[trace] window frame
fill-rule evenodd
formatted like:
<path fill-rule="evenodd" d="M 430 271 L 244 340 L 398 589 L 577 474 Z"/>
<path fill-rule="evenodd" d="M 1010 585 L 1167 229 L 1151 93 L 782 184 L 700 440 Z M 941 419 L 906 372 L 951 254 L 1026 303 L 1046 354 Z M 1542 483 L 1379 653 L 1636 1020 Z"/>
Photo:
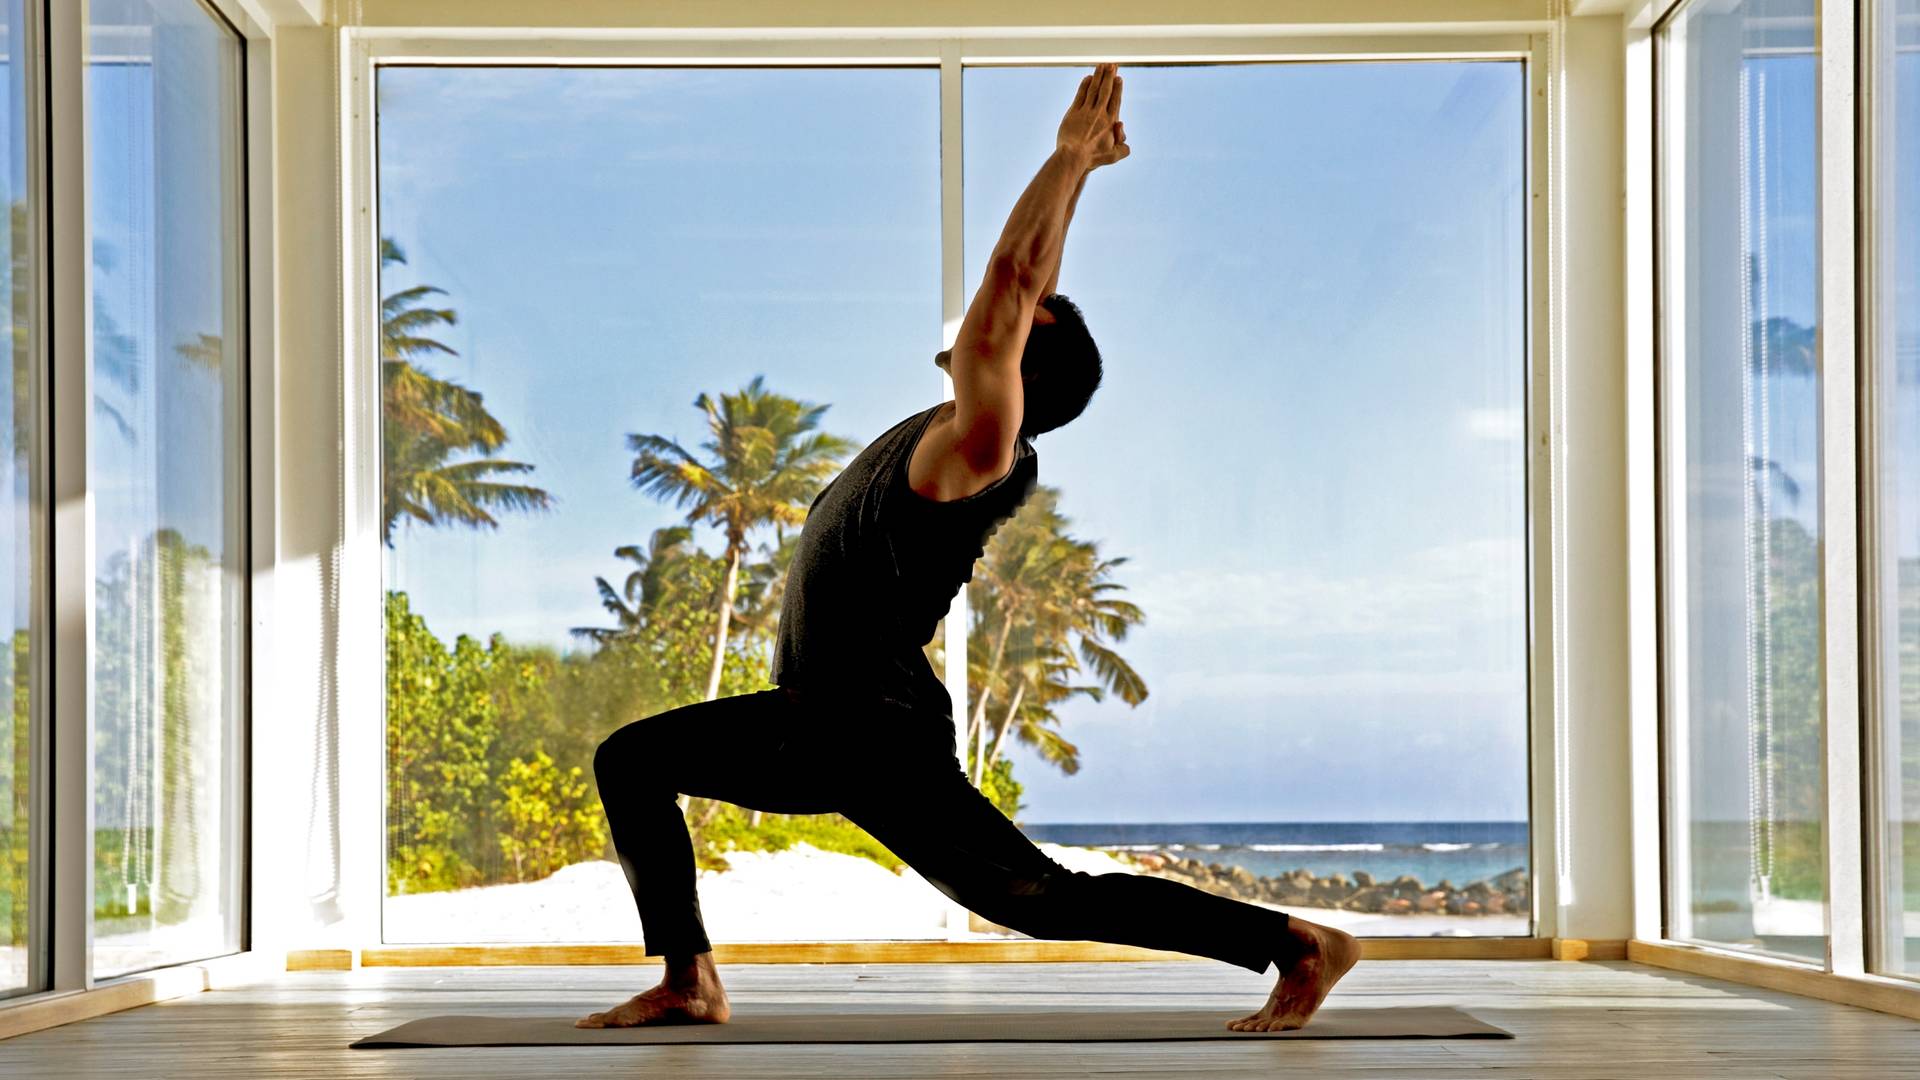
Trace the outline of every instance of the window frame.
<path fill-rule="evenodd" d="M 609 29 L 554 35 L 519 29 L 348 26 L 341 30 L 343 345 L 342 369 L 344 522 L 339 591 L 342 760 L 379 762 L 379 771 L 350 786 L 378 807 L 343 813 L 343 832 L 365 851 L 343 875 L 373 903 L 371 940 L 384 943 L 384 654 L 382 642 L 377 324 L 378 298 L 378 206 L 374 95 L 380 66 L 914 66 L 940 69 L 943 341 L 952 342 L 971 291 L 962 274 L 961 78 L 966 67 L 1086 64 L 1097 62 L 1192 64 L 1405 60 L 1508 60 L 1522 63 L 1529 104 L 1523 136 L 1530 209 L 1525 225 L 1525 494 L 1529 827 L 1533 941 L 1556 937 L 1567 920 L 1573 874 L 1570 823 L 1576 815 L 1567 730 L 1566 607 L 1554 567 L 1566 565 L 1564 437 L 1564 348 L 1558 337 L 1565 285 L 1554 207 L 1563 196 L 1554 183 L 1558 139 L 1552 78 L 1563 28 L 1545 21 L 1487 31 L 1469 24 L 1421 33 L 1276 33 L 1273 27 L 1132 28 L 1070 36 L 984 30 L 961 36 L 933 30 L 857 35 L 839 31 L 704 31 Z M 948 682 L 958 716 L 965 713 L 965 592 L 946 617 Z M 956 904 L 947 921 L 957 939 L 968 920 Z M 1474 938 L 1497 945 L 1513 938 Z M 1577 813 L 1604 814 L 1598 804 Z"/>

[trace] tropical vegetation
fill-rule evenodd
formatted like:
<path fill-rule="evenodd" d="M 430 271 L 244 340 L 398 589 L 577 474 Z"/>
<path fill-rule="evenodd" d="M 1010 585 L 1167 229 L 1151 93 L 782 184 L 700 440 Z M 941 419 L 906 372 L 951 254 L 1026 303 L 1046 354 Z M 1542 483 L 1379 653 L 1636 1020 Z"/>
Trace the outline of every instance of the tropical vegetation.
<path fill-rule="evenodd" d="M 592 581 L 606 621 L 570 631 L 580 647 L 563 650 L 461 635 L 445 643 L 401 591 L 387 594 L 388 889 L 415 892 L 537 878 L 571 862 L 612 856 L 590 764 L 597 741 L 626 722 L 685 704 L 766 687 L 787 565 L 812 500 L 858 446 L 824 427 L 830 407 L 781 395 L 757 377 L 738 389 L 695 398 L 707 437 L 693 449 L 661 433 L 628 434 L 629 482 L 637 493 L 683 512 L 683 518 L 611 553 L 620 571 Z M 1143 617 L 1114 576 L 1126 560 L 1102 555 L 1096 543 L 1069 536 L 1056 489 L 1043 488 L 996 534 L 970 588 L 969 677 L 983 690 L 968 722 L 969 774 L 1003 813 L 1018 815 L 1022 788 L 1004 751 L 1009 739 L 1034 748 L 1042 760 L 1070 774 L 1079 767 L 1079 750 L 1061 734 L 1061 706 L 1074 698 L 1144 701 L 1147 684 L 1115 648 Z M 458 321 L 437 287 L 415 283 L 386 294 L 382 306 L 384 539 L 401 544 L 405 527 L 495 529 L 499 513 L 549 510 L 555 500 L 531 483 L 534 466 L 500 457 L 511 438 L 477 391 L 440 378 L 430 363 L 455 351 L 436 336 Z M 763 815 L 712 800 L 688 799 L 686 808 L 700 865 L 724 869 L 729 851 L 777 850 L 802 842 L 899 866 L 886 848 L 839 815 Z M 383 268 L 394 274 L 406 265 L 400 246 L 383 243 Z M 701 547 L 696 528 L 717 533 L 717 551 Z M 944 663 L 937 634 L 929 658 Z"/>

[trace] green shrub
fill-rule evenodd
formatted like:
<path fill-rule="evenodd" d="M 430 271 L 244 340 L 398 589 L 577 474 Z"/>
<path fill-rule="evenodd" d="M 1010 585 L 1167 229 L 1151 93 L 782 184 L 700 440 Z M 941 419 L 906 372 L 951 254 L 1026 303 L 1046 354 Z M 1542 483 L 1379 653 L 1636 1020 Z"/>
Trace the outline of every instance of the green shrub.
<path fill-rule="evenodd" d="M 609 840 L 605 815 L 598 799 L 589 795 L 589 784 L 578 765 L 561 772 L 544 750 L 536 751 L 533 761 L 510 760 L 495 807 L 500 848 L 511 869 L 511 881 L 541 880 L 563 866 L 600 856 Z"/>
<path fill-rule="evenodd" d="M 1011 760 L 1002 757 L 989 766 L 981 780 L 980 789 L 996 807 L 1012 821 L 1025 806 L 1019 802 L 1024 787 L 1013 777 Z"/>

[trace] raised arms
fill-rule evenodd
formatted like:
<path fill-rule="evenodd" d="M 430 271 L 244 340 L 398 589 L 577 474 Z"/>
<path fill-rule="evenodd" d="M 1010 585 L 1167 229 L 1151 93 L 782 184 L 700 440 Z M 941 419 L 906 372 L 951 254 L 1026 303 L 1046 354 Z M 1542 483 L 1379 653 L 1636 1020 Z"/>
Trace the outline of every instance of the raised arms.
<path fill-rule="evenodd" d="M 927 430 L 910 463 L 910 483 L 922 495 L 943 500 L 965 497 L 1005 474 L 1012 463 L 1022 417 L 1021 361 L 1037 303 L 1055 288 L 1067 225 L 1088 172 L 1124 158 L 1129 152 L 1118 116 L 1122 84 L 1115 64 L 1102 64 L 1082 81 L 1058 129 L 1055 149 L 1016 202 L 958 332 L 947 365 L 955 385 L 955 408 L 950 418 Z"/>
<path fill-rule="evenodd" d="M 1069 228 L 1079 196 L 1084 189 L 1087 172 L 1083 172 L 1068 203 L 1065 222 L 1062 227 L 1062 250 L 1060 255 L 1055 258 L 1051 275 L 1039 293 L 1039 298 L 1043 299 L 1057 291 L 1060 265 L 1063 260 L 1064 246 L 1064 235 Z"/>

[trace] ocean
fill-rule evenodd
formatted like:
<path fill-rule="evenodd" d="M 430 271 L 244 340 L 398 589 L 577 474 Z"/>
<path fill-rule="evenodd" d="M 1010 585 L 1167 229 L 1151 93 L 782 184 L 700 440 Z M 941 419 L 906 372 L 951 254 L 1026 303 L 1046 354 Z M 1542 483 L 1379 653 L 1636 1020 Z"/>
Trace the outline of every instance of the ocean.
<path fill-rule="evenodd" d="M 1445 879 L 1457 887 L 1529 866 L 1528 827 L 1523 822 L 1405 822 L 1022 824 L 1022 829 L 1032 840 L 1120 851 L 1151 852 L 1245 867 L 1258 876 L 1277 876 L 1302 867 L 1319 877 L 1365 871 L 1384 881 L 1409 873 L 1430 887 Z"/>

